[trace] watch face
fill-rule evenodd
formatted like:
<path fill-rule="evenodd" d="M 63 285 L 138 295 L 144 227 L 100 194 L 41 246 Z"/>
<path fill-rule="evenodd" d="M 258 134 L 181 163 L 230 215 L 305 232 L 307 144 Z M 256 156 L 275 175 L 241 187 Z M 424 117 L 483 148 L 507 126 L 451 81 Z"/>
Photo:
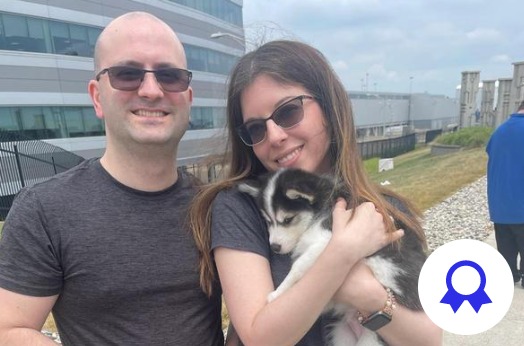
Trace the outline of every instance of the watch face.
<path fill-rule="evenodd" d="M 362 324 L 365 327 L 373 331 L 376 331 L 390 322 L 391 322 L 391 317 L 381 311 L 380 311 L 373 314 L 366 319 Z"/>

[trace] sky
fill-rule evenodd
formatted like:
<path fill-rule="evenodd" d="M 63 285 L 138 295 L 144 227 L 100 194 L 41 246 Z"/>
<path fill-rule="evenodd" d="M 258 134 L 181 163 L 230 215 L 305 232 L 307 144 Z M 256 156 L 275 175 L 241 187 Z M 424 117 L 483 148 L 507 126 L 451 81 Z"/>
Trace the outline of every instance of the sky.
<path fill-rule="evenodd" d="M 425 93 L 455 97 L 457 87 L 461 82 L 461 72 L 466 71 L 480 71 L 480 81 L 513 77 L 513 63 L 524 61 L 524 0 L 518 0 L 275 0 L 243 0 L 243 16 L 248 50 L 254 45 L 265 40 L 283 38 L 298 39 L 319 49 L 327 58 L 349 91 Z"/>

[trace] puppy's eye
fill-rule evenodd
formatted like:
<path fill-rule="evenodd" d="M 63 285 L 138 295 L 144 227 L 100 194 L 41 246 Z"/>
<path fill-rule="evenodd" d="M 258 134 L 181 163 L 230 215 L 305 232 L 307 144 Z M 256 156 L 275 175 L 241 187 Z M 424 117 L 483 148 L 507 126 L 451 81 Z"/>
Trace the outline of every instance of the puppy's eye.
<path fill-rule="evenodd" d="M 293 220 L 295 216 L 291 216 L 293 217 L 288 217 L 283 220 L 282 224 L 285 225 L 289 225 Z"/>

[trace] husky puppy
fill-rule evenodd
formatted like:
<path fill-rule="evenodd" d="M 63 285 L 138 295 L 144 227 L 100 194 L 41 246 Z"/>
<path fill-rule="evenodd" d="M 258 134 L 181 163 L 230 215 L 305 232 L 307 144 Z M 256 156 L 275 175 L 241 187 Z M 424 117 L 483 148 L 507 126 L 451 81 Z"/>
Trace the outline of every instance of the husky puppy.
<path fill-rule="evenodd" d="M 276 290 L 269 294 L 268 301 L 272 301 L 298 281 L 312 265 L 316 259 L 325 248 L 331 237 L 332 219 L 332 209 L 338 197 L 346 198 L 350 195 L 329 176 L 320 176 L 297 169 L 284 169 L 262 176 L 259 180 L 241 183 L 238 187 L 240 191 L 247 193 L 254 197 L 261 212 L 268 224 L 269 240 L 272 251 L 281 254 L 291 254 L 293 262 L 290 272 Z M 405 234 L 400 243 L 400 248 L 391 245 L 387 246 L 366 259 L 367 264 L 381 283 L 393 291 L 398 302 L 409 309 L 422 310 L 418 295 L 418 276 L 426 257 L 421 243 L 413 232 L 397 222 L 397 226 L 405 230 Z M 338 315 L 331 334 L 331 342 L 333 346 L 352 345 L 383 345 L 383 340 L 374 332 L 365 328 L 357 343 L 356 336 L 349 325 L 357 323 L 356 309 L 346 305 L 330 303 L 325 309 Z"/>

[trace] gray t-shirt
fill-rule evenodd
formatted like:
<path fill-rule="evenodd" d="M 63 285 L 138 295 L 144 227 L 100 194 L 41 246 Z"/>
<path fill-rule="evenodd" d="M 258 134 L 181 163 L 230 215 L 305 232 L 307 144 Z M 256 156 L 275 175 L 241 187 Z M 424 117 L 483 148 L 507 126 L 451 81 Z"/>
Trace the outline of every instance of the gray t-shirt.
<path fill-rule="evenodd" d="M 180 171 L 177 183 L 164 191 L 156 192 L 137 191 L 121 184 L 112 178 L 101 166 L 98 159 L 84 161 L 78 166 L 45 182 L 23 190 L 18 195 L 6 220 L 0 245 L 0 287 L 29 296 L 60 295 L 52 311 L 64 345 L 224 345 L 221 327 L 221 290 L 216 287 L 214 296 L 209 300 L 199 287 L 198 253 L 186 223 L 188 205 L 195 191 L 191 178 Z"/>
<path fill-rule="evenodd" d="M 269 261 L 273 280 L 275 288 L 281 283 L 291 268 L 291 259 L 289 255 L 279 255 L 272 252 L 269 246 L 269 237 L 266 224 L 252 198 L 246 194 L 239 192 L 236 188 L 227 191 L 223 191 L 218 194 L 213 204 L 212 217 L 212 249 L 222 247 L 251 252 L 261 255 Z M 335 321 L 328 315 L 321 315 L 309 331 L 297 345 L 302 346 L 319 346 L 328 344 L 329 325 Z"/>

